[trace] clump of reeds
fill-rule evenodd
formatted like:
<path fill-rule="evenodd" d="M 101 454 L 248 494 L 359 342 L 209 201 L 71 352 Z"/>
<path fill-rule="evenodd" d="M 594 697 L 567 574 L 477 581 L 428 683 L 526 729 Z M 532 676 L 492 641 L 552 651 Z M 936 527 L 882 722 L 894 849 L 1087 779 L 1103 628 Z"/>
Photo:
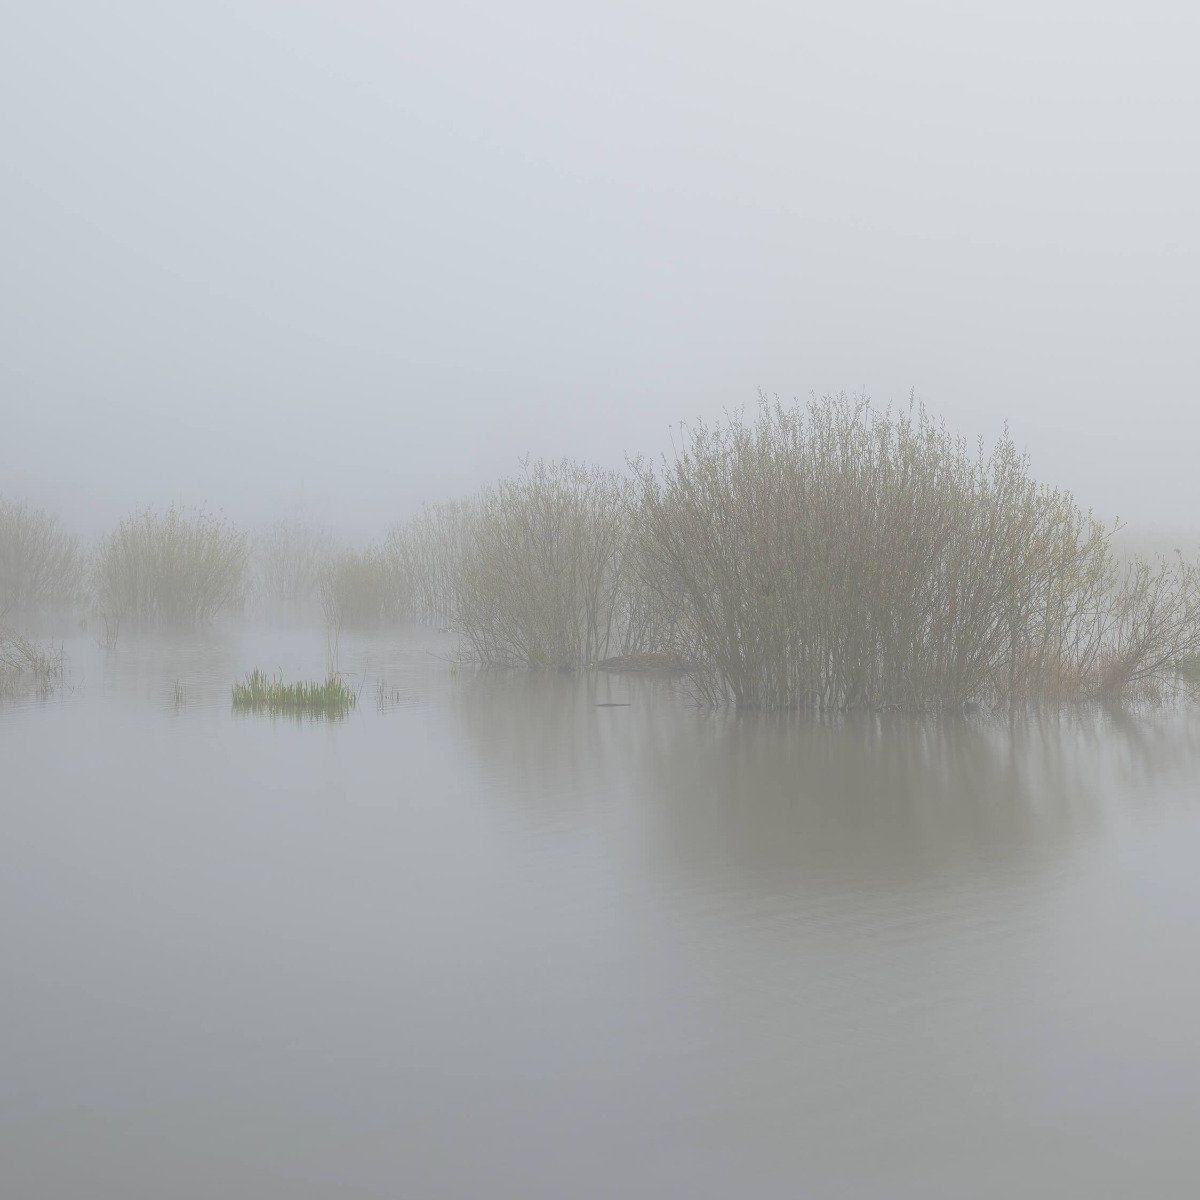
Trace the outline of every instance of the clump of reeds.
<path fill-rule="evenodd" d="M 629 640 L 637 634 L 626 556 L 633 528 L 629 482 L 612 472 L 564 461 L 527 463 L 521 473 L 484 490 L 472 500 L 457 555 L 454 594 L 455 623 L 473 657 L 486 664 L 568 669 L 585 666 L 613 654 L 642 648 Z"/>
<path fill-rule="evenodd" d="M 328 566 L 336 555 L 336 544 L 331 532 L 317 523 L 297 517 L 278 519 L 260 529 L 251 541 L 251 552 L 255 590 L 260 599 L 278 605 L 304 604 L 313 600 Z"/>
<path fill-rule="evenodd" d="M 0 697 L 9 698 L 30 693 L 48 695 L 62 682 L 65 663 L 64 652 L 42 650 L 27 639 L 12 631 L 0 629 Z"/>
<path fill-rule="evenodd" d="M 145 509 L 121 522 L 120 526 L 101 543 L 96 556 L 94 584 L 97 608 L 111 619 L 124 619 L 135 625 L 186 627 L 207 623 L 222 611 L 238 608 L 244 600 L 247 559 L 247 536 L 227 522 L 202 511 L 188 513 L 172 506 L 164 514 Z"/>
<path fill-rule="evenodd" d="M 693 426 L 661 464 L 637 464 L 641 492 L 639 586 L 661 607 L 678 609 L 678 641 L 701 699 L 746 707 L 842 710 L 864 707 L 940 707 L 1022 698 L 1116 695 L 1155 686 L 1182 659 L 1200 650 L 1200 580 L 1187 562 L 1121 565 L 1111 549 L 1111 532 L 1060 490 L 1039 486 L 1007 434 L 990 450 L 969 447 L 919 408 L 887 413 L 842 396 L 795 407 L 763 403 L 756 419 Z"/>
<path fill-rule="evenodd" d="M 234 685 L 232 692 L 232 703 L 235 711 L 261 712 L 301 716 L 342 717 L 357 704 L 356 694 L 335 674 L 330 674 L 323 683 L 307 682 L 285 683 L 277 676 L 272 677 L 257 669 L 249 674 L 245 680 Z"/>
<path fill-rule="evenodd" d="M 78 598 L 82 576 L 81 560 L 76 539 L 63 530 L 57 518 L 51 514 L 25 504 L 0 498 L 0 613 L 27 613 L 66 606 Z"/>

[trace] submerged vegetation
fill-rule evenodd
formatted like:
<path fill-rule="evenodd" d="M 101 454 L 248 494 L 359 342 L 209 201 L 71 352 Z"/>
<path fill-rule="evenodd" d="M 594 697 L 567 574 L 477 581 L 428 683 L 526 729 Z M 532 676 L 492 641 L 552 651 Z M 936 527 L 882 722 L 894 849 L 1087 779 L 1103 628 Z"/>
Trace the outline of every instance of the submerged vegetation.
<path fill-rule="evenodd" d="M 122 521 L 119 528 L 102 541 L 96 559 L 94 585 L 95 601 L 100 613 L 143 627 L 191 627 L 211 621 L 219 612 L 240 608 L 245 596 L 245 578 L 248 558 L 246 536 L 229 523 L 201 511 L 192 513 L 173 507 L 162 513 L 146 509 Z"/>
<path fill-rule="evenodd" d="M 338 549 L 330 532 L 300 518 L 276 522 L 252 539 L 222 520 L 176 510 L 136 513 L 101 543 L 94 557 L 92 600 L 108 631 L 133 626 L 194 626 L 242 609 L 248 590 L 269 604 L 319 604 L 334 649 L 341 631 L 420 620 L 456 633 L 467 656 L 481 665 L 538 669 L 682 670 L 702 703 L 816 711 L 895 708 L 931 709 L 1150 695 L 1196 679 L 1200 652 L 1200 565 L 1194 557 L 1141 557 L 1067 492 L 1038 483 L 1007 433 L 991 448 L 966 443 L 917 406 L 882 412 L 863 400 L 838 395 L 798 406 L 763 402 L 755 415 L 683 428 L 669 455 L 616 472 L 574 462 L 526 462 L 521 471 L 458 501 L 429 506 L 366 549 Z M 45 606 L 78 590 L 80 554 L 51 516 L 0 503 L 0 604 Z M 347 707 L 336 673 L 323 684 L 285 685 L 257 673 L 239 687 L 234 703 L 280 711 Z"/>
<path fill-rule="evenodd" d="M 11 631 L 0 629 L 0 699 L 8 699 L 31 694 L 46 696 L 62 683 L 64 672 L 64 656 L 61 650 L 56 652 L 42 650 L 27 639 Z"/>
<path fill-rule="evenodd" d="M 332 674 L 322 683 L 307 682 L 285 683 L 278 677 L 271 677 L 256 669 L 249 674 L 245 680 L 234 685 L 232 693 L 232 703 L 235 711 L 261 712 L 302 716 L 342 717 L 357 704 L 357 696 L 336 674 Z"/>

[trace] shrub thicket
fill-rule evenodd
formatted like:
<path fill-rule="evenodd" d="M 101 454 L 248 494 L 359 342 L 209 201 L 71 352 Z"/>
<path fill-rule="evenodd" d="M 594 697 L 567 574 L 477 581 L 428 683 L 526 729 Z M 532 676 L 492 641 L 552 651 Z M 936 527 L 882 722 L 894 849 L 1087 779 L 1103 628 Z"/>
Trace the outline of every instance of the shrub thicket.
<path fill-rule="evenodd" d="M 0 498 L 0 616 L 6 613 L 21 614 L 65 606 L 78 598 L 81 580 L 81 561 L 76 540 L 63 530 L 57 518 L 46 512 L 25 504 Z"/>
<path fill-rule="evenodd" d="M 793 408 L 764 403 L 755 419 L 693 426 L 662 464 L 638 464 L 644 552 L 640 583 L 663 607 L 678 606 L 679 634 L 703 699 L 748 707 L 841 710 L 861 707 L 962 705 L 1005 698 L 1113 694 L 1152 684 L 1200 646 L 1200 590 L 1195 569 L 1183 562 L 1120 567 L 1110 545 L 1111 533 L 1064 492 L 1038 485 L 1007 435 L 991 451 L 970 448 L 921 410 L 881 414 L 867 403 L 838 396 Z"/>
<path fill-rule="evenodd" d="M 565 462 L 528 464 L 521 473 L 484 490 L 473 499 L 458 560 L 454 602 L 456 624 L 474 657 L 487 664 L 567 669 L 588 665 L 628 646 L 631 605 L 630 581 L 626 553 L 632 534 L 629 484 L 613 472 Z"/>
<path fill-rule="evenodd" d="M 244 599 L 248 539 L 231 524 L 203 512 L 189 513 L 173 507 L 162 513 L 146 509 L 128 518 L 100 544 L 96 559 L 94 584 L 96 604 L 102 613 L 137 625 L 187 627 L 207 622 L 222 611 L 239 607 Z"/>

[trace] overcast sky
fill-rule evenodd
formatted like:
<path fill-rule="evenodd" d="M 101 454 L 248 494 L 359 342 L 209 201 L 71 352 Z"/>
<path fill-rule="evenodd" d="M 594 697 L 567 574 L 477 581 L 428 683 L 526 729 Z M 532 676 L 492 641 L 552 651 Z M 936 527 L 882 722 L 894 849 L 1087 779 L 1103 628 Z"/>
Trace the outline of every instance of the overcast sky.
<path fill-rule="evenodd" d="M 253 523 L 303 499 L 348 532 L 370 533 L 418 506 L 512 468 L 522 453 L 581 456 L 619 465 L 625 452 L 662 450 L 673 422 L 753 402 L 757 388 L 786 395 L 864 389 L 882 403 L 915 392 L 963 433 L 995 436 L 1006 419 L 1043 476 L 1072 486 L 1083 501 L 1143 522 L 1200 523 L 1200 9 L 1193 3 L 706 3 L 425 3 L 30 0 L 5 4 L 0 67 L 0 491 L 53 506 L 82 531 L 100 530 L 136 503 L 207 502 Z"/>

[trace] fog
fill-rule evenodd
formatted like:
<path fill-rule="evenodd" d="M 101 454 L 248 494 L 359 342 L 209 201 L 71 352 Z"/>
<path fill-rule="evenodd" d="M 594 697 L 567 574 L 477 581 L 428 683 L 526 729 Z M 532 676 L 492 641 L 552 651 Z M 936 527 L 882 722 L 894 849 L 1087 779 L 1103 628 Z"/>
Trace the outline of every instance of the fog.
<path fill-rule="evenodd" d="M 0 39 L 0 815 L 0 1192 L 25 1200 L 309 1200 L 857 1197 L 861 1200 L 1192 1197 L 1200 1170 L 1194 1110 L 1200 1075 L 1200 469 L 1200 7 L 1168 2 L 854 3 L 381 3 L 358 0 L 33 0 L 5 6 Z"/>
<path fill-rule="evenodd" d="M 753 403 L 756 394 L 865 390 L 884 405 L 915 393 L 963 434 L 996 437 L 1007 421 L 1040 475 L 1073 488 L 1083 502 L 1142 523 L 1192 524 L 1200 508 L 1196 219 L 1200 204 L 1200 86 L 1194 64 L 1200 21 L 1192 4 L 1016 3 L 971 12 L 958 5 L 623 4 L 586 8 L 553 4 L 41 3 L 8 7 L 0 56 L 0 254 L 0 474 L 4 492 L 53 508 L 82 533 L 102 531 L 137 503 L 204 502 L 253 523 L 303 501 L 355 536 L 511 469 L 526 452 L 620 465 L 626 454 L 665 449 L 674 422 Z"/>

